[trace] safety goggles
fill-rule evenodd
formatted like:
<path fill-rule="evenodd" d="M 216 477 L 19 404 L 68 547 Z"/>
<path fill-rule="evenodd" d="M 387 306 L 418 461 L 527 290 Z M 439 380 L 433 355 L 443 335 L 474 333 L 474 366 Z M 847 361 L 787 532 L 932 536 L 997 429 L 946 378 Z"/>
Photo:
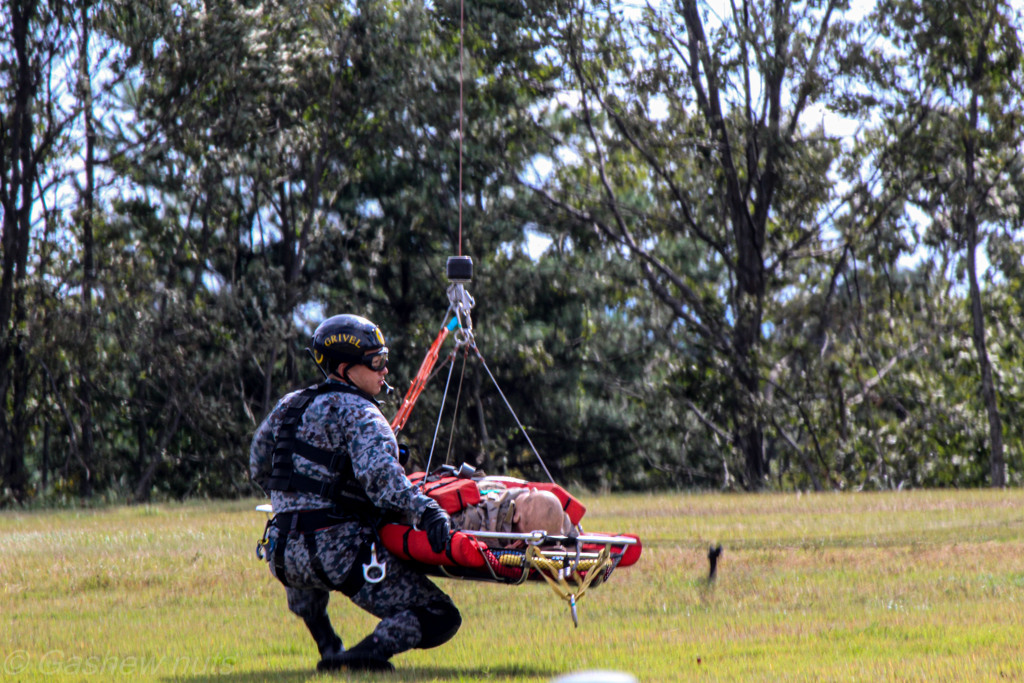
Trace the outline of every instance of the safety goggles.
<path fill-rule="evenodd" d="M 365 355 L 361 358 L 360 363 L 375 371 L 382 371 L 387 367 L 388 359 L 388 347 L 382 347 L 374 351 Z"/>

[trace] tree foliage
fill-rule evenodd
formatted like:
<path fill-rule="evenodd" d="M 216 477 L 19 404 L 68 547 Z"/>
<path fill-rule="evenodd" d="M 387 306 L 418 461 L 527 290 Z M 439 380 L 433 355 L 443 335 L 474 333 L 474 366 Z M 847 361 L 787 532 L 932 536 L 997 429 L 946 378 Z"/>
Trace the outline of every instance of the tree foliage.
<path fill-rule="evenodd" d="M 249 434 L 282 392 L 319 379 L 303 348 L 321 316 L 350 310 L 382 325 L 392 351 L 389 381 L 402 391 L 445 320 L 445 259 L 463 253 L 475 260 L 474 352 L 444 361 L 401 436 L 415 445 L 416 461 L 470 460 L 486 469 L 601 488 L 870 488 L 999 484 L 1020 482 L 1024 330 L 1021 235 L 1021 18 L 997 0 L 959 5 L 882 0 L 872 15 L 858 16 L 843 2 L 731 2 L 724 17 L 697 0 L 637 6 L 606 2 L 215 1 L 6 2 L 0 36 L 0 263 L 0 456 L 3 502 L 246 495 Z"/>

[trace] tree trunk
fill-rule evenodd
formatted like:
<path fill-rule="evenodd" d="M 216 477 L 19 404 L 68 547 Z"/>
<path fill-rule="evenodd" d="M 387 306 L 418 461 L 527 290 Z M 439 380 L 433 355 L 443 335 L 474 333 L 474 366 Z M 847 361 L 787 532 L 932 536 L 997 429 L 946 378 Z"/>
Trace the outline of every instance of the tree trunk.
<path fill-rule="evenodd" d="M 89 71 L 89 41 L 91 28 L 89 21 L 90 2 L 83 0 L 81 8 L 81 35 L 79 59 L 79 87 L 83 98 L 82 107 L 85 136 L 85 156 L 84 165 L 85 183 L 81 197 L 81 217 L 83 261 L 82 266 L 82 302 L 78 364 L 78 391 L 80 439 L 80 450 L 85 472 L 80 488 L 81 494 L 88 499 L 93 492 L 92 472 L 94 460 L 94 437 L 91 388 L 92 384 L 93 292 L 95 277 L 95 247 L 93 229 L 95 186 L 95 139 L 91 79 Z"/>
<path fill-rule="evenodd" d="M 972 95 L 969 113 L 969 128 L 965 137 L 965 171 L 966 199 L 964 228 L 967 242 L 967 265 L 972 326 L 972 337 L 978 360 L 981 384 L 981 396 L 985 406 L 989 428 L 990 446 L 990 483 L 992 487 L 1006 487 L 1006 471 L 1001 421 L 991 365 L 986 346 L 986 330 L 978 282 L 976 253 L 979 240 L 979 223 L 976 210 L 976 171 L 975 167 L 976 149 L 976 134 L 978 123 L 978 95 L 976 90 Z"/>
<path fill-rule="evenodd" d="M 690 39 L 691 77 L 694 83 L 704 83 L 698 102 L 718 147 L 717 153 L 725 187 L 723 200 L 727 208 L 735 253 L 733 266 L 736 279 L 735 291 L 731 302 L 736 315 L 731 353 L 731 360 L 737 388 L 736 412 L 733 417 L 735 442 L 743 455 L 748 488 L 755 491 L 763 488 L 767 471 L 764 449 L 764 431 L 758 404 L 761 397 L 761 384 L 756 360 L 760 340 L 766 279 L 763 253 L 766 225 L 777 181 L 776 156 L 780 153 L 779 134 L 781 71 L 771 71 L 765 84 L 769 91 L 767 124 L 750 119 L 743 151 L 748 162 L 747 180 L 756 190 L 752 212 L 749 192 L 744 192 L 740 173 L 734 162 L 734 153 L 741 146 L 732 139 L 721 103 L 721 87 L 695 0 L 686 0 L 683 13 Z M 781 22 L 776 21 L 776 43 L 784 43 L 787 38 L 782 32 Z M 783 14 L 782 3 L 775 3 L 774 13 Z M 760 133 L 766 133 L 765 141 L 760 139 Z"/>
<path fill-rule="evenodd" d="M 6 129 L 0 150 L 0 202 L 4 208 L 1 241 L 3 253 L 2 272 L 0 276 L 0 401 L 5 407 L 0 413 L 0 487 L 8 489 L 15 499 L 23 498 L 27 481 L 24 462 L 25 410 L 29 372 L 25 360 L 27 342 L 23 330 L 26 315 L 22 285 L 25 281 L 33 199 L 39 158 L 32 148 L 34 134 L 33 105 L 37 95 L 38 74 L 33 73 L 34 56 L 30 54 L 29 41 L 31 19 L 36 13 L 36 2 L 9 2 L 10 34 L 14 52 L 10 57 L 16 64 L 17 74 L 14 90 L 10 100 L 10 115 L 4 123 Z"/>

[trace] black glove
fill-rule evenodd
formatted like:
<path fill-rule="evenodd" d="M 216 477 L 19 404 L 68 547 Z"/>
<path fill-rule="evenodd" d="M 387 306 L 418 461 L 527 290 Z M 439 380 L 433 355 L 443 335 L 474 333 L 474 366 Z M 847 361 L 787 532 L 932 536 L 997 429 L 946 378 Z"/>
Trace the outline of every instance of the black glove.
<path fill-rule="evenodd" d="M 422 515 L 420 519 L 420 528 L 425 531 L 432 551 L 439 554 L 445 550 L 450 540 L 451 530 L 451 524 L 449 515 L 439 507 L 429 507 Z"/>

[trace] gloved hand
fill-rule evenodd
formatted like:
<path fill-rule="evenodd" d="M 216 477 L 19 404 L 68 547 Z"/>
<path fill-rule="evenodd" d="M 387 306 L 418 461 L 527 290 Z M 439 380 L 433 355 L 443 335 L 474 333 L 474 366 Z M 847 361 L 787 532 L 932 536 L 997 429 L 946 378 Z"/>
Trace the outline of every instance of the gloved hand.
<path fill-rule="evenodd" d="M 420 519 L 420 528 L 426 532 L 429 544 L 433 552 L 440 553 L 445 550 L 450 540 L 451 530 L 451 523 L 449 515 L 439 507 L 429 507 L 422 515 Z"/>

